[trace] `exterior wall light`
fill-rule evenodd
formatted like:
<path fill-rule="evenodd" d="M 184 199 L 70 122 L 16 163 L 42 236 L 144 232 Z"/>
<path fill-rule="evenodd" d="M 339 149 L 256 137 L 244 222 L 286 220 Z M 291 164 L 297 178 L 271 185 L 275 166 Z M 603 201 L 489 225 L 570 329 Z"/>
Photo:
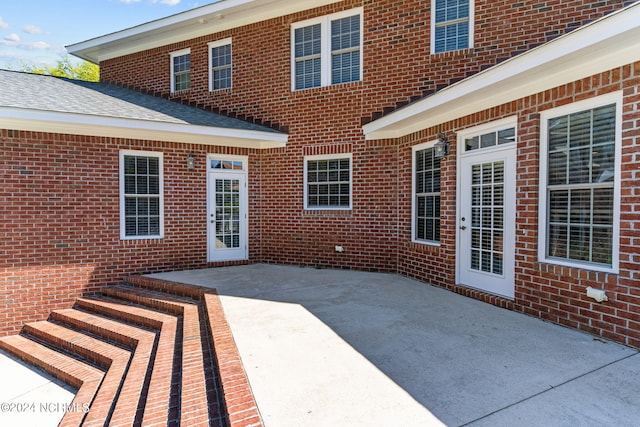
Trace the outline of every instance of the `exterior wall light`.
<path fill-rule="evenodd" d="M 192 152 L 187 158 L 187 168 L 190 169 L 194 169 L 195 167 L 195 158 Z"/>
<path fill-rule="evenodd" d="M 439 132 L 437 135 L 437 141 L 434 147 L 434 156 L 437 158 L 442 158 L 449 154 L 449 143 L 446 134 Z"/>

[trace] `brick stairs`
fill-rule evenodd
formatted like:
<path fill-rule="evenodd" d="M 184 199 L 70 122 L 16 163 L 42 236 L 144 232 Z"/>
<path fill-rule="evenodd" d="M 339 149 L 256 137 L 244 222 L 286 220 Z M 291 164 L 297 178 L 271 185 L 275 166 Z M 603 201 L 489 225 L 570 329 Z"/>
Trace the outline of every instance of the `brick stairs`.
<path fill-rule="evenodd" d="M 105 287 L 101 294 L 77 299 L 73 308 L 53 311 L 47 320 L 26 324 L 20 334 L 0 338 L 0 348 L 59 379 L 77 390 L 71 407 L 77 409 L 65 413 L 59 426 L 216 426 L 243 427 L 264 425 L 261 418 L 218 296 L 213 289 L 137 276 L 129 278 L 121 285 Z"/>

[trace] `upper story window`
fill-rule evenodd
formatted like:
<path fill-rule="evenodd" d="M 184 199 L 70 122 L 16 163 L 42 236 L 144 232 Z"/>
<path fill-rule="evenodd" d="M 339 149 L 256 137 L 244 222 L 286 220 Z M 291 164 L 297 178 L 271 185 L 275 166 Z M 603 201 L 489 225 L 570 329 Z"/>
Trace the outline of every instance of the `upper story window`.
<path fill-rule="evenodd" d="M 231 38 L 230 38 L 207 44 L 209 47 L 210 73 L 210 91 L 231 88 L 232 82 L 232 47 Z"/>
<path fill-rule="evenodd" d="M 541 113 L 540 223 L 542 227 L 540 235 L 539 258 L 543 261 L 564 265 L 585 267 L 590 269 L 617 272 L 618 250 L 620 190 L 620 152 L 619 145 L 621 129 L 620 94 L 617 93 L 571 104 Z"/>
<path fill-rule="evenodd" d="M 305 176 L 304 180 L 305 188 L 305 209 L 351 209 L 351 154 L 343 154 L 341 155 L 311 156 L 304 157 L 304 170 Z"/>
<path fill-rule="evenodd" d="M 432 0 L 431 37 L 431 52 L 438 53 L 471 48 L 473 44 L 473 0 Z"/>
<path fill-rule="evenodd" d="M 120 153 L 120 219 L 121 239 L 163 238 L 163 153 L 123 150 Z"/>
<path fill-rule="evenodd" d="M 438 244 L 440 240 L 440 202 L 441 198 L 440 171 L 440 159 L 435 157 L 434 152 L 435 141 L 431 143 L 422 144 L 413 148 L 413 176 L 414 182 L 413 215 L 413 241 L 423 243 L 427 243 Z"/>
<path fill-rule="evenodd" d="M 293 90 L 297 90 L 350 82 L 361 80 L 362 70 L 362 8 L 343 12 L 293 24 L 292 29 L 292 84 Z"/>
<path fill-rule="evenodd" d="M 189 89 L 190 87 L 190 49 L 185 49 L 171 54 L 171 92 L 177 92 Z"/>

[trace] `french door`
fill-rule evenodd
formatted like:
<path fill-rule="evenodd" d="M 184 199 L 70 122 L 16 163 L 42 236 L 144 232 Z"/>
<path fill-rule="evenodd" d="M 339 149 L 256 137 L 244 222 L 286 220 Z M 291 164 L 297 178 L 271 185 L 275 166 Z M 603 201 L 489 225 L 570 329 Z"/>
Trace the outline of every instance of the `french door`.
<path fill-rule="evenodd" d="M 246 172 L 240 171 L 226 172 L 222 170 L 210 169 L 208 176 L 208 254 L 209 262 L 221 261 L 242 260 L 248 259 L 248 222 Z"/>
<path fill-rule="evenodd" d="M 514 298 L 515 242 L 515 147 L 484 152 L 478 151 L 460 158 L 460 178 L 458 192 L 459 207 L 457 264 L 458 268 L 458 282 L 463 285 L 475 288 L 510 298 Z"/>

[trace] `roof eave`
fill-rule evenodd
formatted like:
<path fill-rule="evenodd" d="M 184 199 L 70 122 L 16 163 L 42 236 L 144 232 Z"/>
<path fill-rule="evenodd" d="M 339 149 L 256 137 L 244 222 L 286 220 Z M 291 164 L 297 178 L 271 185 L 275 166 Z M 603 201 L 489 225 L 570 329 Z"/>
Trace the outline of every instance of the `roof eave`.
<path fill-rule="evenodd" d="M 341 0 L 309 0 L 301 1 L 279 0 L 225 0 L 109 34 L 67 46 L 67 51 L 73 55 L 98 65 L 102 61 L 203 36 L 302 11 L 338 2 Z"/>
<path fill-rule="evenodd" d="M 142 120 L 116 118 L 70 113 L 51 112 L 10 107 L 0 107 L 0 128 L 29 131 L 92 136 L 170 142 L 177 142 L 207 145 L 259 149 L 280 148 L 285 147 L 288 141 L 288 135 L 283 133 L 225 128 Z"/>
<path fill-rule="evenodd" d="M 640 60 L 640 2 L 628 7 L 520 55 L 445 88 L 434 94 L 363 126 L 365 138 L 371 140 L 399 138 L 442 123 L 515 100 L 635 62 Z"/>

